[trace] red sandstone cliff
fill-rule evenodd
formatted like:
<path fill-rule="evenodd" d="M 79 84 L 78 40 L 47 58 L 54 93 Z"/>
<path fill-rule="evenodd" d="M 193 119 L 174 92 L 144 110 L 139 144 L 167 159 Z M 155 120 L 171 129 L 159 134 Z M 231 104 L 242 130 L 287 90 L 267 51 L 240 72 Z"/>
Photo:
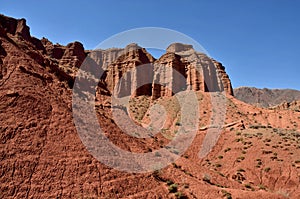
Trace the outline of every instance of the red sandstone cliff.
<path fill-rule="evenodd" d="M 120 80 L 121 84 L 118 85 L 117 92 L 124 91 L 128 96 L 131 92 L 134 96 L 141 95 L 146 95 L 151 96 L 155 99 L 165 96 L 171 96 L 178 92 L 188 89 L 196 91 L 213 92 L 219 91 L 220 92 L 225 91 L 229 96 L 233 94 L 230 80 L 222 64 L 210 58 L 204 54 L 196 52 L 191 45 L 188 45 L 175 43 L 169 46 L 166 53 L 156 60 L 144 49 L 140 47 L 132 48 L 129 51 L 129 46 L 124 49 L 115 49 L 110 56 L 111 50 L 105 51 L 95 51 L 96 55 L 101 53 L 100 60 L 98 57 L 98 63 L 107 71 L 106 82 L 108 88 L 111 92 Z M 146 85 L 137 89 L 137 85 L 141 85 L 144 82 L 152 82 L 152 85 Z M 115 61 L 108 61 L 107 57 L 117 57 L 116 55 L 120 56 Z M 148 65 L 149 66 L 143 68 L 144 71 L 139 71 L 138 66 Z M 122 79 L 122 76 L 130 71 L 132 71 L 124 77 L 128 79 Z M 92 59 L 96 57 L 95 55 L 91 55 Z"/>
<path fill-rule="evenodd" d="M 0 178 L 0 198 L 154 198 L 265 198 L 269 199 L 286 197 L 295 198 L 299 197 L 299 135 L 296 131 L 283 129 L 292 127 L 299 131 L 299 112 L 288 110 L 265 110 L 245 104 L 229 96 L 228 100 L 226 125 L 214 150 L 204 159 L 199 159 L 198 154 L 207 127 L 202 125 L 191 145 L 182 158 L 165 168 L 149 173 L 141 174 L 121 172 L 107 166 L 96 160 L 82 143 L 74 126 L 72 114 L 72 88 L 75 75 L 79 65 L 89 51 L 85 51 L 80 43 L 76 42 L 65 46 L 54 44 L 45 39 L 39 40 L 30 36 L 29 29 L 24 20 L 18 20 L 0 15 Z M 92 66 L 102 67 L 105 73 L 101 83 L 104 92 L 103 97 L 110 102 L 109 92 L 127 70 L 146 64 L 151 69 L 148 74 L 150 83 L 147 88 L 143 88 L 134 95 L 148 95 L 154 98 L 173 95 L 163 87 L 156 87 L 155 80 L 168 83 L 174 92 L 183 85 L 198 92 L 201 98 L 200 123 L 205 125 L 209 119 L 210 102 L 208 94 L 202 91 L 225 91 L 231 93 L 231 84 L 222 66 L 201 53 L 195 53 L 190 45 L 170 45 L 168 52 L 156 61 L 145 50 L 134 45 L 124 49 L 96 50 Z M 168 140 L 161 135 L 150 139 L 136 139 L 123 133 L 112 118 L 110 106 L 96 106 L 98 121 L 108 138 L 119 147 L 130 152 L 144 153 L 161 148 Z M 168 118 L 170 125 L 179 126 L 177 112 L 173 113 L 175 102 L 161 100 L 175 116 Z M 167 68 L 174 68 L 186 79 L 178 85 L 174 80 L 174 73 Z M 148 98 L 137 97 L 142 103 L 133 106 L 134 110 L 145 109 Z M 132 82 L 138 82 L 139 72 L 132 77 Z M 130 93 L 135 87 L 124 85 Z M 290 104 L 283 107 L 294 107 L 299 108 L 298 104 Z M 166 67 L 160 68 L 161 63 Z M 98 102 L 104 104 L 106 100 Z M 226 126 L 231 128 L 226 131 Z M 249 125 L 252 129 L 247 129 Z"/>

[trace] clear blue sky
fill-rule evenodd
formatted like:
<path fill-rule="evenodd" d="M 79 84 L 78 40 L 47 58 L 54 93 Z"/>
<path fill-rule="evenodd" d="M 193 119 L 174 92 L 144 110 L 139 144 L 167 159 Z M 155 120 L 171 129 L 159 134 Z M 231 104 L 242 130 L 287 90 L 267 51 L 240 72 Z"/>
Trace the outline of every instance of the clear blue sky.
<path fill-rule="evenodd" d="M 0 0 L 0 13 L 17 18 L 26 18 L 31 30 L 31 34 L 39 38 L 46 37 L 55 43 L 67 44 L 69 42 L 77 40 L 82 42 L 86 49 L 92 49 L 100 42 L 115 34 L 129 29 L 149 26 L 169 28 L 184 33 L 199 42 L 209 53 L 212 57 L 223 63 L 232 81 L 234 87 L 245 86 L 276 88 L 291 88 L 300 90 L 299 78 L 300 72 L 300 1 L 296 0 L 198 0 L 191 1 L 161 0 L 144 1 L 138 0 L 101 1 L 95 0 L 86 1 L 56 0 L 47 1 L 29 0 Z"/>

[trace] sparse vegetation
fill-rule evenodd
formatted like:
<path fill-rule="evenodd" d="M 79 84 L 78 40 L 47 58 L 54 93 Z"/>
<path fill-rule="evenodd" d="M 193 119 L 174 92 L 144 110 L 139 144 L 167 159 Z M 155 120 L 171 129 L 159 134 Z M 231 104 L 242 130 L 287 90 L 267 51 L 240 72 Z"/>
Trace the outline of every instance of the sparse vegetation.
<path fill-rule="evenodd" d="M 272 151 L 264 150 L 261 152 L 264 154 L 269 154 L 274 153 Z"/>
<path fill-rule="evenodd" d="M 231 148 L 226 148 L 224 151 L 225 153 L 231 150 Z"/>
<path fill-rule="evenodd" d="M 222 190 L 223 196 L 224 197 L 226 197 L 226 199 L 232 199 L 232 197 L 231 193 L 227 192 L 226 190 Z"/>
<path fill-rule="evenodd" d="M 257 163 L 256 167 L 259 168 L 260 168 L 262 164 L 263 164 L 261 159 L 256 159 Z"/>
<path fill-rule="evenodd" d="M 204 174 L 202 179 L 203 181 L 208 183 L 211 184 L 211 178 L 209 174 Z"/>
<path fill-rule="evenodd" d="M 178 188 L 178 185 L 176 184 L 172 184 L 170 185 L 169 185 L 168 189 L 170 193 L 174 193 L 177 192 Z"/>
<path fill-rule="evenodd" d="M 181 123 L 180 122 L 176 122 L 175 126 L 176 125 L 177 126 L 181 126 Z"/>
<path fill-rule="evenodd" d="M 274 161 L 274 160 L 278 159 L 277 156 L 271 156 L 270 159 Z"/>
<path fill-rule="evenodd" d="M 174 194 L 177 199 L 182 199 L 187 197 L 181 192 L 177 192 Z"/>
<path fill-rule="evenodd" d="M 223 166 L 222 165 L 218 163 L 214 165 L 218 168 Z"/>
<path fill-rule="evenodd" d="M 220 176 L 224 177 L 226 176 L 222 173 L 220 172 L 217 172 Z"/>
<path fill-rule="evenodd" d="M 188 187 L 189 189 L 189 184 L 184 184 L 184 186 L 183 187 L 187 189 Z"/>
<path fill-rule="evenodd" d="M 236 132 L 236 135 L 239 136 L 241 135 L 241 132 Z"/>
<path fill-rule="evenodd" d="M 245 172 L 245 170 L 241 168 L 236 171 L 238 172 Z"/>
<path fill-rule="evenodd" d="M 115 62 L 111 59 L 116 56 L 104 55 L 110 60 L 104 60 L 108 68 L 104 67 L 105 76 L 101 80 L 95 96 L 97 118 L 105 134 L 115 145 L 129 154 L 153 152 L 154 157 L 149 164 L 143 166 L 143 159 L 137 159 L 126 164 L 135 174 L 128 174 L 98 163 L 84 147 L 80 140 L 73 140 L 76 129 L 72 122 L 71 89 L 64 91 L 59 79 L 48 71 L 56 69 L 60 74 L 60 65 L 71 68 L 63 79 L 73 78 L 78 67 L 69 67 L 68 60 L 69 47 L 58 47 L 58 53 L 66 52 L 62 60 L 54 58 L 50 42 L 42 41 L 48 51 L 38 50 L 40 42 L 23 49 L 17 42 L 5 54 L 3 79 L 7 80 L 2 97 L 5 103 L 0 105 L 5 109 L 1 118 L 5 120 L 0 128 L 3 140 L 1 174 L 6 185 L 0 198 L 6 198 L 10 195 L 16 196 L 33 195 L 39 196 L 39 191 L 46 196 L 44 189 L 51 194 L 57 194 L 50 182 L 58 184 L 62 177 L 73 182 L 62 183 L 61 189 L 75 197 L 85 198 L 90 197 L 121 198 L 136 197 L 201 198 L 239 197 L 260 198 L 269 197 L 276 198 L 276 193 L 287 197 L 297 195 L 300 161 L 299 157 L 300 141 L 299 125 L 300 113 L 287 110 L 283 107 L 266 109 L 245 104 L 228 95 L 223 97 L 226 102 L 210 100 L 216 92 L 205 92 L 210 85 L 205 85 L 206 78 L 213 80 L 218 77 L 224 77 L 222 66 L 213 61 L 212 66 L 217 66 L 217 71 L 206 70 L 210 58 L 205 55 L 193 53 L 191 58 L 187 53 L 183 52 L 175 56 L 169 53 L 160 59 L 158 63 L 166 63 L 173 69 L 180 67 L 183 76 L 188 77 L 183 84 L 194 91 L 203 100 L 198 107 L 189 103 L 193 101 L 175 93 L 175 86 L 180 85 L 173 73 L 157 68 L 156 62 L 144 49 L 123 55 Z M 136 67 L 146 62 L 153 65 L 158 69 L 141 76 L 152 81 L 149 85 L 139 88 L 130 95 L 123 98 L 121 85 L 125 85 L 126 93 L 135 89 L 127 82 L 120 79 L 129 69 L 134 69 L 135 73 L 124 80 L 134 80 L 134 85 L 140 83 Z M 17 34 L 14 27 L 9 27 L 13 33 L 6 34 L 6 27 L 1 27 L 1 39 L 3 48 L 9 47 L 10 43 L 9 37 L 16 33 L 13 39 L 18 40 L 23 34 Z M 113 88 L 119 80 L 121 84 L 118 90 L 121 98 L 114 103 Z M 123 166 L 113 160 L 118 151 L 108 150 L 109 154 L 105 157 L 118 166 Z M 169 153 L 170 166 L 158 161 L 163 155 Z M 36 79 L 38 84 L 27 77 L 36 78 L 29 70 L 42 73 L 41 80 Z M 138 169 L 146 169 L 147 165 L 155 172 L 138 175 Z M 89 99 L 89 88 L 83 87 L 82 95 L 85 100 Z M 46 179 L 46 186 L 39 190 L 37 179 Z M 154 79 L 169 80 L 159 87 L 154 84 Z M 5 89 L 16 89 L 21 95 L 17 98 Z M 23 77 L 25 84 L 23 93 L 21 85 L 14 88 L 13 83 L 22 82 Z M 195 139 L 189 140 L 189 131 L 197 130 Z M 203 74 L 196 71 L 199 64 L 206 68 Z M 39 161 L 37 155 L 41 151 L 47 161 Z M 184 117 L 185 112 L 192 117 L 195 111 L 196 121 Z M 19 181 L 27 184 L 19 189 L 15 186 Z M 101 142 L 103 136 L 95 135 L 95 142 Z M 118 118 L 125 125 L 125 129 L 118 127 Z M 79 114 L 84 119 L 90 119 L 90 114 Z M 144 126 L 149 138 L 142 138 Z M 199 63 L 191 60 L 195 56 L 202 59 Z M 228 81 L 223 89 L 229 89 L 231 81 Z M 252 190 L 267 190 L 257 193 L 248 193 Z M 183 109 L 180 99 L 186 104 L 188 109 Z M 72 56 L 70 61 L 78 62 L 76 56 Z M 29 174 L 34 174 L 34 180 L 28 180 Z M 23 112 L 25 117 L 13 117 Z M 64 171 L 73 171 L 79 168 L 78 174 Z M 180 151 L 187 145 L 185 155 Z M 185 135 L 179 139 L 172 139 L 181 134 Z M 81 78 L 91 75 L 86 71 Z M 23 25 L 8 22 L 10 26 Z M 19 67 L 24 64 L 27 73 Z M 198 125 L 200 129 L 194 128 L 190 123 Z M 200 156 L 207 152 L 206 160 Z M 11 82 L 8 78 L 18 78 Z M 214 75 L 213 79 L 209 78 L 210 73 Z M 23 45 L 32 41 L 27 39 Z M 280 188 L 287 189 L 277 193 Z M 39 56 L 31 55 L 35 51 Z M 122 131 L 128 130 L 128 136 Z M 53 142 L 64 139 L 61 143 Z M 15 49 L 21 52 L 10 52 Z M 221 97 L 222 91 L 216 94 Z M 94 149 L 94 145 L 86 147 Z M 20 64 L 17 58 L 20 54 Z M 16 105 L 21 109 L 14 109 Z M 162 189 L 156 185 L 163 185 Z M 25 189 L 32 187 L 32 191 Z M 91 191 L 92 195 L 85 195 Z"/>
<path fill-rule="evenodd" d="M 266 190 L 266 187 L 264 185 L 260 184 L 259 183 L 258 188 L 262 190 Z"/>
<path fill-rule="evenodd" d="M 253 190 L 252 186 L 249 184 L 245 184 L 245 187 L 248 189 L 252 189 Z"/>
<path fill-rule="evenodd" d="M 168 180 L 167 179 L 166 184 L 170 186 L 170 185 L 174 184 L 174 182 L 170 180 Z"/>
<path fill-rule="evenodd" d="M 266 167 L 264 170 L 266 172 L 268 172 L 272 169 L 270 167 Z"/>
<path fill-rule="evenodd" d="M 188 159 L 190 157 L 187 155 L 183 155 L 184 158 Z"/>
<path fill-rule="evenodd" d="M 238 157 L 239 160 L 244 160 L 246 158 L 243 156 Z"/>

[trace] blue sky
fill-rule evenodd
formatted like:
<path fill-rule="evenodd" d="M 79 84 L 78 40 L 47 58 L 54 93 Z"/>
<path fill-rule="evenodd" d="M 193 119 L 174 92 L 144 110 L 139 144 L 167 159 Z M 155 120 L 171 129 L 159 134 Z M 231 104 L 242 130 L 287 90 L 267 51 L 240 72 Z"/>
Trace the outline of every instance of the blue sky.
<path fill-rule="evenodd" d="M 104 40 L 117 33 L 134 28 L 145 27 L 160 27 L 172 29 L 183 33 L 191 37 L 201 44 L 213 58 L 223 63 L 232 81 L 234 87 L 245 86 L 253 86 L 261 88 L 291 88 L 300 90 L 299 77 L 300 67 L 300 1 L 294 0 L 202 0 L 197 1 L 155 0 L 145 2 L 138 0 L 101 1 L 95 0 L 86 1 L 56 0 L 47 1 L 27 0 L 0 0 L 0 13 L 17 18 L 26 18 L 31 30 L 31 34 L 39 38 L 46 37 L 55 43 L 66 44 L 76 40 L 82 42 L 86 49 L 91 49 Z"/>

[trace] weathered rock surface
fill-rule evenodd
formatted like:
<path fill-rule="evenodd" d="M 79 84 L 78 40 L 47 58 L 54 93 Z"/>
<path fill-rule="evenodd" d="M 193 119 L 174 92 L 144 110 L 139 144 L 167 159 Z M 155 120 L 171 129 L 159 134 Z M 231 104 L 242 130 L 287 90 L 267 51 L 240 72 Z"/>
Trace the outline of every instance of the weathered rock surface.
<path fill-rule="evenodd" d="M 70 43 L 66 46 L 63 46 L 59 44 L 52 44 L 48 39 L 44 38 L 41 41 L 45 49 L 46 53 L 46 55 L 50 57 L 51 62 L 59 67 L 64 71 L 70 75 L 74 77 L 76 74 L 77 70 L 81 65 L 86 57 L 86 53 L 83 46 L 80 42 L 76 42 Z"/>
<path fill-rule="evenodd" d="M 187 89 L 186 80 L 186 69 L 187 63 L 183 61 L 182 61 L 180 56 L 176 54 L 171 52 L 167 52 L 167 53 L 161 56 L 154 64 L 154 74 L 152 86 L 152 99 L 156 99 L 160 97 L 167 96 L 169 97 L 181 91 L 183 91 Z"/>
<path fill-rule="evenodd" d="M 80 140 L 73 122 L 72 109 L 72 88 L 75 75 L 79 64 L 87 52 L 98 59 L 90 59 L 91 67 L 102 67 L 104 75 L 100 86 L 105 94 L 98 93 L 99 101 L 95 108 L 99 124 L 109 140 L 120 148 L 130 152 L 145 153 L 159 149 L 171 141 L 160 134 L 150 139 L 138 139 L 124 133 L 117 125 L 111 112 L 109 91 L 116 83 L 127 70 L 137 69 L 135 75 L 131 77 L 133 81 L 138 83 L 140 75 L 151 82 L 147 87 L 136 91 L 135 95 L 149 95 L 135 98 L 137 103 L 132 103 L 133 111 L 140 115 L 139 107 L 146 112 L 150 96 L 154 98 L 173 95 L 162 87 L 154 90 L 155 80 L 166 81 L 175 92 L 178 87 L 175 74 L 167 68 L 174 68 L 185 77 L 182 85 L 195 90 L 199 96 L 201 116 L 198 121 L 205 126 L 210 119 L 210 95 L 203 91 L 223 90 L 221 82 L 227 82 L 223 89 L 230 88 L 230 82 L 227 78 L 222 67 L 206 56 L 198 53 L 187 54 L 194 49 L 187 45 L 170 47 L 169 51 L 157 61 L 143 49 L 133 44 L 124 49 L 97 50 L 96 52 L 84 51 L 82 45 L 76 42 L 66 46 L 54 45 L 46 39 L 39 40 L 30 36 L 24 20 L 17 20 L 1 15 L 0 20 L 0 192 L 0 198 L 161 198 L 174 198 L 182 195 L 187 198 L 220 198 L 232 196 L 232 198 L 264 198 L 269 199 L 289 197 L 296 199 L 299 195 L 299 154 L 299 134 L 295 131 L 285 131 L 280 129 L 293 125 L 300 130 L 300 113 L 290 110 L 265 110 L 243 103 L 228 95 L 228 101 L 226 122 L 232 130 L 222 132 L 215 148 L 205 160 L 199 159 L 198 153 L 205 135 L 205 128 L 200 128 L 193 142 L 184 155 L 173 164 L 163 169 L 143 174 L 121 172 L 106 166 L 94 158 Z M 170 129 L 165 131 L 175 132 L 180 126 L 175 100 L 170 97 L 158 100 L 172 113 L 167 119 Z M 270 125 L 277 128 L 271 128 L 249 131 L 248 127 L 255 120 L 265 126 Z M 242 123 L 244 127 L 240 135 L 233 134 L 238 123 Z M 152 69 L 145 73 L 139 72 L 137 67 L 144 64 Z M 130 92 L 136 87 L 130 85 L 122 85 Z M 170 190 L 171 182 L 176 189 L 176 193 Z M 193 57 L 202 56 L 200 60 L 194 61 Z M 261 159 L 261 165 L 257 164 L 257 158 Z M 214 66 L 219 70 L 212 73 Z M 273 139 L 265 143 L 266 138 Z M 159 68 L 163 63 L 164 69 Z M 269 167 L 270 172 L 265 171 Z M 196 68 L 200 70 L 197 74 Z"/>
<path fill-rule="evenodd" d="M 300 112 L 300 101 L 293 101 L 291 102 L 284 102 L 278 105 L 271 107 L 270 108 L 270 109 L 281 110 L 292 110 L 298 112 Z"/>
<path fill-rule="evenodd" d="M 152 76 L 153 70 L 151 70 L 151 63 L 153 63 L 155 59 L 144 49 L 137 46 L 137 45 L 132 44 L 127 46 L 124 50 L 121 50 L 122 54 L 114 61 L 107 67 L 105 80 L 108 90 L 120 97 L 129 96 L 132 94 L 134 96 L 146 95 L 150 95 L 151 91 L 151 85 L 146 85 L 139 89 L 138 86 L 143 84 L 142 81 L 147 81 L 152 82 Z M 136 66 L 145 65 L 149 64 L 149 67 L 144 67 L 145 70 L 141 70 Z"/>
<path fill-rule="evenodd" d="M 167 48 L 167 52 L 175 53 L 181 56 L 182 60 L 189 63 L 186 67 L 187 88 L 197 91 L 213 92 L 218 91 L 225 91 L 228 95 L 233 95 L 231 83 L 229 78 L 225 71 L 225 67 L 220 63 L 209 57 L 203 53 L 197 52 L 194 50 L 192 45 L 182 44 L 178 43 L 174 43 Z"/>
<path fill-rule="evenodd" d="M 0 37 L 1 69 L 0 90 L 0 198 L 119 198 L 121 191 L 123 196 L 141 192 L 146 186 L 148 191 L 143 197 L 155 194 L 161 197 L 167 197 L 167 191 L 160 187 L 160 183 L 148 175 L 123 173 L 106 167 L 92 157 L 80 140 L 72 120 L 71 103 L 72 91 L 67 83 L 70 79 L 71 75 L 63 71 L 60 61 L 64 56 L 68 56 L 72 59 L 81 55 L 81 45 L 75 44 L 61 48 L 65 51 L 61 56 L 40 52 L 32 43 L 5 31 L 5 35 Z M 117 138 L 119 133 L 110 120 L 101 118 L 102 126 L 108 126 L 110 130 L 115 129 L 111 134 Z M 1 27 L 8 25 L 2 20 L 12 20 L 9 18 L 1 20 Z M 135 141 L 130 142 L 136 146 L 142 144 Z M 76 61 L 63 67 L 72 67 Z M 130 145 L 122 144 L 127 150 Z M 42 58 L 38 63 L 36 58 Z M 124 141 L 116 140 L 120 143 Z"/>
<path fill-rule="evenodd" d="M 20 36 L 20 38 L 30 41 L 31 37 L 30 35 L 29 28 L 26 24 L 26 20 L 24 19 L 16 19 L 8 17 L 5 16 L 0 14 L 0 24 L 1 24 L 0 28 L 2 33 L 8 33 L 16 36 Z"/>
<path fill-rule="evenodd" d="M 289 89 L 266 89 L 268 88 L 260 89 L 252 87 L 241 87 L 239 88 L 234 89 L 234 94 L 236 98 L 247 103 L 262 107 L 270 107 L 278 105 L 285 102 L 285 103 L 289 103 L 293 101 L 300 100 L 300 91 Z"/>
<path fill-rule="evenodd" d="M 196 91 L 213 92 L 220 92 L 225 91 L 227 94 L 232 95 L 232 88 L 230 80 L 222 64 L 210 58 L 204 54 L 196 52 L 191 45 L 175 43 L 170 45 L 167 49 L 167 53 L 163 55 L 157 60 L 156 60 L 144 49 L 140 47 L 120 49 L 109 49 L 108 51 L 100 50 L 91 53 L 91 58 L 93 59 L 107 71 L 106 82 L 108 89 L 112 92 L 113 90 L 117 91 L 116 95 L 118 96 L 120 91 L 129 94 L 133 94 L 133 96 L 146 95 L 150 96 L 154 99 L 165 96 L 171 96 L 179 92 L 187 89 Z M 152 82 L 152 84 L 147 85 L 137 88 L 145 82 Z M 137 66 L 148 65 L 148 66 L 139 71 L 139 67 Z M 122 78 L 122 77 L 126 72 L 126 76 Z M 131 46 L 135 46 L 135 44 L 131 44 Z M 123 83 L 118 84 L 119 81 Z"/>

